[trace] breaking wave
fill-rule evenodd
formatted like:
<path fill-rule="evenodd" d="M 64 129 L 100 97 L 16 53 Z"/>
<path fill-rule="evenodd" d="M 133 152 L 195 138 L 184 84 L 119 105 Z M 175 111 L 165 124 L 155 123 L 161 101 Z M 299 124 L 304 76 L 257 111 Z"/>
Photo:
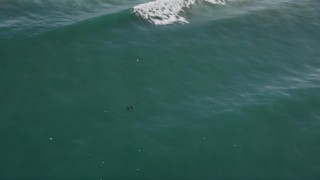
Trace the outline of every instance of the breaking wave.
<path fill-rule="evenodd" d="M 62 29 L 67 29 L 70 27 L 79 27 L 96 24 L 94 25 L 113 27 L 113 26 L 129 22 L 135 22 L 138 17 L 155 25 L 166 25 L 176 23 L 188 23 L 190 18 L 200 15 L 196 21 L 207 20 L 214 20 L 227 18 L 241 15 L 250 12 L 254 12 L 262 10 L 266 8 L 279 8 L 283 2 L 287 3 L 295 0 L 158 0 L 147 2 L 151 0 L 128 0 L 124 1 L 106 0 L 58 0 L 60 1 L 47 0 L 43 1 L 39 0 L 6 0 L 0 2 L 0 38 L 4 38 L 9 39 L 15 36 L 33 36 L 45 32 Z"/>
<path fill-rule="evenodd" d="M 199 2 L 199 3 L 202 1 L 198 0 L 157 0 L 155 1 L 146 3 L 138 5 L 133 7 L 133 12 L 144 19 L 156 25 L 164 25 L 171 24 L 176 22 L 183 23 L 188 23 L 188 20 L 184 17 L 182 15 L 184 9 L 189 8 L 193 5 Z M 208 3 L 221 5 L 225 5 L 228 1 L 229 0 L 201 0 Z"/>

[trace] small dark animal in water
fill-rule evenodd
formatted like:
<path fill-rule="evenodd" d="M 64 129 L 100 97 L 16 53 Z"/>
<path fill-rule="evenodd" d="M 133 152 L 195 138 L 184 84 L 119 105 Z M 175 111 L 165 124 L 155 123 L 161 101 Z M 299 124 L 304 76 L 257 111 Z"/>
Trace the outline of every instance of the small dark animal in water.
<path fill-rule="evenodd" d="M 139 102 L 136 102 L 136 103 L 132 105 L 128 105 L 126 108 L 128 111 L 133 109 L 134 107 L 135 106 L 139 104 Z"/>
<path fill-rule="evenodd" d="M 134 106 L 130 105 L 128 107 L 127 105 L 127 110 L 130 110 L 134 108 L 132 107 Z"/>

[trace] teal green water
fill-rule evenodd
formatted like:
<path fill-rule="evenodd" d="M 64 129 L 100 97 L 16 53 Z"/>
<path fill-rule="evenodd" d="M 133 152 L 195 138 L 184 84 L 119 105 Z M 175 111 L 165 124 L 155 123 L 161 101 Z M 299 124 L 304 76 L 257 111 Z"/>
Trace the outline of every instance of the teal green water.
<path fill-rule="evenodd" d="M 186 24 L 177 23 L 160 26 L 154 25 L 131 12 L 133 6 L 146 2 L 142 0 L 126 1 L 101 0 L 91 1 L 87 0 L 31 1 L 5 0 L 0 3 L 0 179 L 159 179 L 278 178 L 320 179 L 320 4 L 319 0 L 289 1 L 252 1 L 228 2 L 224 5 L 197 4 L 184 11 L 183 16 L 190 22 Z"/>

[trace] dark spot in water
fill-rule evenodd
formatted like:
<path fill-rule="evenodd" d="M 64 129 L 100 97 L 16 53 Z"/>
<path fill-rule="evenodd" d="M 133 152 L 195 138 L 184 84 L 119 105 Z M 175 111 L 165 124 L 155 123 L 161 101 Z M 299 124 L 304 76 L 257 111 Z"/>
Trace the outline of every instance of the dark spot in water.
<path fill-rule="evenodd" d="M 134 103 L 136 104 L 129 105 L 125 108 L 128 110 L 132 110 L 134 107 L 135 106 L 139 104 L 139 102 Z"/>
<path fill-rule="evenodd" d="M 128 107 L 127 105 L 127 110 L 132 110 L 133 108 L 132 104 L 131 106 L 130 104 Z"/>

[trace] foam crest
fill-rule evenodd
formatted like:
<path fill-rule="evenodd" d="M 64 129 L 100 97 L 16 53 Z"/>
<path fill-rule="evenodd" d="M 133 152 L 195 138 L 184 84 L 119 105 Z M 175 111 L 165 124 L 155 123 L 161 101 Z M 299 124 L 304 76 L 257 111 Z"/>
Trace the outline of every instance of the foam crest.
<path fill-rule="evenodd" d="M 138 5 L 134 7 L 133 8 L 133 12 L 135 13 L 139 16 L 156 25 L 164 25 L 171 24 L 176 22 L 183 23 L 188 23 L 188 22 L 181 14 L 186 8 L 190 8 L 190 6 L 195 4 L 196 2 L 201 0 L 157 0 L 155 1 L 146 3 Z M 226 0 L 203 0 L 209 3 L 216 4 L 220 4 L 222 5 L 226 3 Z"/>
<path fill-rule="evenodd" d="M 225 5 L 226 4 L 226 0 L 205 0 L 205 1 L 210 3 L 215 4 Z"/>

